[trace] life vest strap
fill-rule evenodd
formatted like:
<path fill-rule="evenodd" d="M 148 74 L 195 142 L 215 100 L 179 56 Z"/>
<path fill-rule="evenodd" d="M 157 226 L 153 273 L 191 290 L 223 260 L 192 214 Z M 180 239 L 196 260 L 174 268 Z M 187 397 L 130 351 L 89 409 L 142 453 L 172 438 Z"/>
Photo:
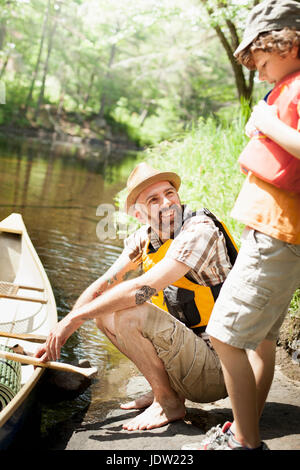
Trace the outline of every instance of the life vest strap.
<path fill-rule="evenodd" d="M 210 287 L 206 286 L 202 286 L 184 276 L 172 284 L 152 297 L 151 301 L 160 308 L 168 312 L 183 322 L 197 334 L 200 328 L 205 328 L 208 322 L 215 302 L 222 287 L 223 283 Z M 200 211 L 193 212 L 184 221 L 191 217 L 203 214 L 209 217 L 224 236 L 227 250 L 232 266 L 237 258 L 237 247 L 226 226 L 213 215 L 208 209 L 205 208 Z M 163 243 L 158 250 L 154 251 L 150 241 L 145 245 L 142 256 L 143 262 L 143 268 L 145 272 L 151 268 L 164 258 L 173 240 L 170 239 Z"/>

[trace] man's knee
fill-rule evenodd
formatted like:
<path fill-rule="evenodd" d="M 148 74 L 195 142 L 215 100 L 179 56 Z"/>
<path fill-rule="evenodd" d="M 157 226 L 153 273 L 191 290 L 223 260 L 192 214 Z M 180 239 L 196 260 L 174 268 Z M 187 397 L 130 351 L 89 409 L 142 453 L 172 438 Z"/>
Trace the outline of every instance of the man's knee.
<path fill-rule="evenodd" d="M 98 329 L 103 333 L 105 334 L 108 332 L 106 331 L 111 331 L 113 334 L 114 326 L 114 313 L 109 313 L 111 314 L 107 314 L 101 315 L 94 320 Z"/>
<path fill-rule="evenodd" d="M 149 304 L 145 303 L 145 304 L 140 305 L 109 314 L 101 315 L 95 320 L 97 327 L 107 336 L 113 335 L 119 338 L 126 338 L 129 334 L 132 335 L 137 332 L 143 334 L 144 329 L 145 321 L 149 314 Z"/>
<path fill-rule="evenodd" d="M 147 308 L 144 304 L 134 307 L 119 311 L 114 314 L 114 319 L 116 335 L 122 336 L 130 332 L 132 333 L 136 331 L 142 332 L 143 319 L 147 314 Z"/>

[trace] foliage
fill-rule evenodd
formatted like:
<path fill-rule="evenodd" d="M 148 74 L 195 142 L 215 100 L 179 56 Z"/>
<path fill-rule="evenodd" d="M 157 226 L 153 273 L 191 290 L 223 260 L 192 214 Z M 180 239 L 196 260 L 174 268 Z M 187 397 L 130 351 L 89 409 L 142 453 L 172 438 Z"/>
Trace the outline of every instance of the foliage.
<path fill-rule="evenodd" d="M 237 95 L 233 71 L 213 29 L 217 23 L 223 28 L 229 18 L 236 23 L 240 32 L 241 14 L 237 15 L 237 2 L 233 0 L 226 2 L 226 8 L 216 8 L 216 2 L 195 0 L 165 0 L 161 2 L 157 0 L 73 0 L 66 2 L 59 0 L 15 0 L 11 2 L 3 0 L 0 24 L 0 79 L 7 87 L 6 110 L 1 109 L 1 124 L 28 124 L 41 127 L 44 121 L 38 116 L 47 103 L 57 110 L 52 116 L 55 128 L 59 130 L 63 113 L 73 112 L 78 116 L 78 122 L 93 118 L 103 123 L 99 126 L 104 128 L 108 122 L 122 127 L 134 140 L 144 144 L 155 143 L 175 135 L 192 121 L 196 122 L 199 116 L 207 116 L 234 102 Z M 243 2 L 243 17 L 252 2 Z M 214 7 L 212 16 L 206 14 L 206 5 Z"/>
<path fill-rule="evenodd" d="M 300 289 L 297 289 L 297 290 L 293 297 L 290 307 L 290 315 L 293 317 L 300 318 Z"/>
<path fill-rule="evenodd" d="M 156 112 L 142 122 L 141 117 L 137 112 L 130 112 L 127 99 L 123 96 L 118 102 L 111 114 L 115 122 L 121 123 L 126 126 L 127 133 L 132 140 L 135 141 L 142 146 L 152 144 L 156 144 L 163 140 L 168 139 L 170 140 L 174 136 L 181 133 L 184 125 L 179 121 L 175 104 L 173 104 L 171 100 L 163 99 L 158 100 Z"/>

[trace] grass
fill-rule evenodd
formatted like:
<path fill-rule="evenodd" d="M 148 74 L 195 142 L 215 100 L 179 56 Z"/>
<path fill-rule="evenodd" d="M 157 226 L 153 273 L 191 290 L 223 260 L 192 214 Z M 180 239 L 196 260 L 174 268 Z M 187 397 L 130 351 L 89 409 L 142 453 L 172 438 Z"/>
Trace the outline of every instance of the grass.
<path fill-rule="evenodd" d="M 300 320 L 300 287 L 295 293 L 291 303 L 290 306 L 289 312 L 291 317 L 299 318 Z"/>

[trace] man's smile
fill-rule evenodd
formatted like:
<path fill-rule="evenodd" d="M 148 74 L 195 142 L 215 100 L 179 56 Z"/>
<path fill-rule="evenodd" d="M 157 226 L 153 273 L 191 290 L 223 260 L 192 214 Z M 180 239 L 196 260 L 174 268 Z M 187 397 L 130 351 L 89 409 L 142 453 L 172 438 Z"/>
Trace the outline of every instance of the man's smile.
<path fill-rule="evenodd" d="M 174 209 L 167 209 L 169 210 L 165 210 L 161 212 L 161 218 L 168 218 L 173 216 L 174 217 L 176 213 L 176 210 Z"/>

